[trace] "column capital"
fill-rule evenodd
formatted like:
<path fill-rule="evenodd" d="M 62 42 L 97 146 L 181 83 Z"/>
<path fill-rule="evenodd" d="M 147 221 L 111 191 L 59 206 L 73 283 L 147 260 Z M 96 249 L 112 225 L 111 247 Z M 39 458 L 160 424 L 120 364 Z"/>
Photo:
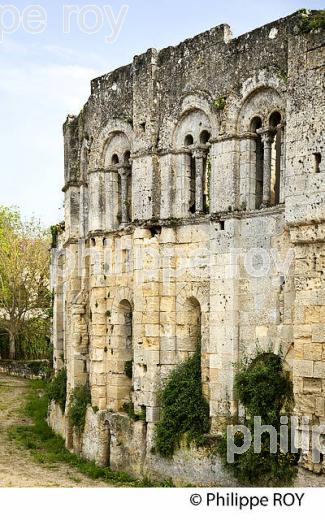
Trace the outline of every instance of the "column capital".
<path fill-rule="evenodd" d="M 131 174 L 131 165 L 128 163 L 122 163 L 121 165 L 117 165 L 117 170 L 120 175 L 126 177 Z"/>
<path fill-rule="evenodd" d="M 204 148 L 199 147 L 201 148 L 195 148 L 192 153 L 192 156 L 196 159 L 203 159 L 206 157 L 208 150 L 208 148 Z"/>
<path fill-rule="evenodd" d="M 257 130 L 256 133 L 261 136 L 262 141 L 264 145 L 269 146 L 270 146 L 273 144 L 275 136 L 275 132 L 273 128 L 271 130 L 270 128 L 264 129 L 263 128 Z"/>

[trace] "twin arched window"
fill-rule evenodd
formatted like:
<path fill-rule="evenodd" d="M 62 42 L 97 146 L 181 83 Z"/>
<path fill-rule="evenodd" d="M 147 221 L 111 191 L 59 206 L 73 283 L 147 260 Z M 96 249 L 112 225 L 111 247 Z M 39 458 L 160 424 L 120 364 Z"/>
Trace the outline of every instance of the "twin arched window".
<path fill-rule="evenodd" d="M 186 160 L 189 179 L 189 192 L 188 211 L 192 214 L 209 213 L 210 207 L 210 176 L 211 166 L 209 148 L 210 131 L 204 130 L 199 134 L 199 142 L 195 143 L 193 136 L 190 134 L 185 135 L 184 146 L 187 150 L 187 160 Z"/>
<path fill-rule="evenodd" d="M 250 126 L 250 130 L 255 136 L 255 144 L 252 168 L 255 181 L 255 209 L 276 205 L 280 203 L 280 193 L 283 144 L 283 130 L 282 117 L 279 111 L 273 111 L 269 118 L 268 124 L 263 126 L 263 122 L 261 116 L 255 116 L 252 120 Z"/>
<path fill-rule="evenodd" d="M 106 202 L 106 206 L 109 218 L 111 219 L 110 224 L 113 228 L 122 224 L 126 224 L 132 220 L 132 187 L 130 142 L 127 136 L 122 132 L 116 132 L 111 135 L 106 144 L 105 155 L 105 172 L 106 178 L 105 182 Z"/>

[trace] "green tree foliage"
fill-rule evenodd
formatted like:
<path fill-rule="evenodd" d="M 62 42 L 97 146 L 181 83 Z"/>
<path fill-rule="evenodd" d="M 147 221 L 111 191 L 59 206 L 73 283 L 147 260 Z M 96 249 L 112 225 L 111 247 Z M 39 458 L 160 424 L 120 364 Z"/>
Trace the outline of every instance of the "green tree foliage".
<path fill-rule="evenodd" d="M 186 437 L 188 443 L 192 442 L 199 444 L 202 439 L 203 434 L 209 432 L 209 406 L 202 393 L 201 374 L 201 356 L 198 348 L 194 355 L 174 369 L 170 375 L 160 395 L 161 417 L 156 428 L 156 433 L 155 446 L 158 453 L 164 457 L 170 458 L 179 446 L 182 437 Z"/>
<path fill-rule="evenodd" d="M 49 287 L 49 256 L 48 249 L 49 245 L 48 234 L 34 219 L 24 223 L 18 212 L 7 207 L 0 207 L 0 330 L 8 335 L 9 341 L 9 357 L 13 360 L 16 356 L 17 341 L 21 347 L 32 342 L 36 346 L 39 341 L 44 349 L 44 339 L 49 336 L 50 323 L 49 314 L 49 309 L 51 302 Z"/>

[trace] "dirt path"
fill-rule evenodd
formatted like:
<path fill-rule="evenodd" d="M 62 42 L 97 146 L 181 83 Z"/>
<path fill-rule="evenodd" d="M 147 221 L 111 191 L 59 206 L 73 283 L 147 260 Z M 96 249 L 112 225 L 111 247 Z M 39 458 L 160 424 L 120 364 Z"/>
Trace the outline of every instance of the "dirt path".
<path fill-rule="evenodd" d="M 12 426 L 26 423 L 26 420 L 20 417 L 19 410 L 23 404 L 24 396 L 27 390 L 28 382 L 18 378 L 0 374 L 0 487 L 109 487 L 105 483 L 89 479 L 74 469 L 67 465 L 63 464 L 51 464 L 51 466 L 36 463 L 28 451 L 16 445 L 16 443 L 8 438 L 8 429 Z"/>

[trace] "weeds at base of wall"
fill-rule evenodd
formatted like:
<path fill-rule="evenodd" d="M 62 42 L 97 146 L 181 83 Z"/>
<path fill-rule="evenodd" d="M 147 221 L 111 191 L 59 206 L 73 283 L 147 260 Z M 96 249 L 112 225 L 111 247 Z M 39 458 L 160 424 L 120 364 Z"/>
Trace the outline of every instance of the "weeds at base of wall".
<path fill-rule="evenodd" d="M 91 396 L 90 389 L 88 384 L 84 385 L 80 385 L 75 387 L 72 394 L 70 403 L 69 407 L 68 416 L 71 424 L 75 429 L 78 434 L 81 434 L 84 430 L 86 414 L 88 405 L 91 404 Z"/>
<path fill-rule="evenodd" d="M 198 446 L 202 445 L 204 433 L 208 433 L 210 424 L 209 415 L 209 405 L 202 393 L 201 372 L 201 358 L 199 347 L 194 354 L 189 359 L 182 363 L 173 370 L 160 394 L 161 417 L 156 427 L 155 444 L 155 451 L 163 457 L 167 458 L 171 458 L 175 452 L 180 446 L 182 439 L 186 440 L 188 446 L 192 444 Z"/>
<path fill-rule="evenodd" d="M 293 399 L 292 383 L 283 369 L 283 361 L 281 357 L 271 352 L 257 353 L 256 357 L 251 361 L 244 360 L 239 367 L 235 379 L 235 389 L 238 398 L 245 408 L 246 412 L 245 426 L 251 431 L 252 441 L 250 448 L 243 454 L 236 454 L 234 463 L 227 463 L 227 436 L 226 432 L 217 442 L 212 452 L 220 455 L 226 467 L 241 483 L 250 485 L 267 486 L 291 485 L 297 473 L 297 454 L 285 453 L 280 450 L 280 437 L 278 433 L 278 448 L 276 453 L 270 453 L 270 438 L 268 433 L 262 433 L 261 453 L 254 453 L 254 417 L 260 417 L 263 424 L 273 426 L 279 433 L 280 429 L 280 417 L 284 414 L 288 416 L 292 407 Z M 239 447 L 243 444 L 243 433 L 236 432 L 234 442 Z M 238 419 L 231 417 L 228 423 L 239 424 Z"/>
<path fill-rule="evenodd" d="M 31 452 L 34 459 L 38 463 L 51 465 L 57 463 L 64 463 L 69 465 L 90 479 L 103 481 L 111 485 L 129 487 L 173 487 L 173 483 L 167 480 L 160 483 L 152 482 L 146 477 L 142 480 L 138 480 L 123 472 L 114 472 L 108 467 L 99 467 L 94 463 L 86 460 L 72 453 L 66 449 L 64 440 L 53 432 L 46 422 L 46 418 L 48 409 L 48 386 L 44 381 L 36 380 L 29 383 L 29 391 L 26 397 L 26 402 L 21 412 L 24 417 L 32 420 L 33 424 L 29 425 L 14 426 L 10 429 L 9 434 L 10 439 Z"/>
<path fill-rule="evenodd" d="M 55 403 L 59 404 L 62 411 L 64 414 L 65 410 L 67 393 L 67 372 L 65 368 L 61 369 L 53 378 L 48 386 L 48 397 L 50 401 L 54 401 Z"/>

